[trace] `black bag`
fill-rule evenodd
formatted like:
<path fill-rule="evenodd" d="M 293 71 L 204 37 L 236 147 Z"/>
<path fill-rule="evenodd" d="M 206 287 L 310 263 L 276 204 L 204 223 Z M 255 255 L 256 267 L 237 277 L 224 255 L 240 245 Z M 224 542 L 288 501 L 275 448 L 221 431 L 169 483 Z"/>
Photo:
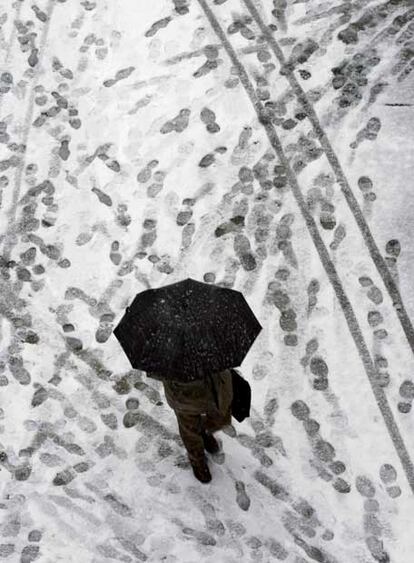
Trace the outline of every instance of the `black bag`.
<path fill-rule="evenodd" d="M 249 384 L 234 368 L 229 368 L 232 374 L 233 396 L 231 410 L 232 408 L 232 415 L 238 422 L 242 422 L 246 418 L 250 416 L 251 396 L 251 389 Z"/>

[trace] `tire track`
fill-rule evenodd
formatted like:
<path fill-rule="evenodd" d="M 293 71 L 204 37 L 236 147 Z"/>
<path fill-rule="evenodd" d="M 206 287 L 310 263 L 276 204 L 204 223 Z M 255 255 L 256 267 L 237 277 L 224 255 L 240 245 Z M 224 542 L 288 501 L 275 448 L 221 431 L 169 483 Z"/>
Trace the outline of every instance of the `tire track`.
<path fill-rule="evenodd" d="M 49 0 L 47 7 L 45 11 L 47 15 L 47 19 L 44 25 L 39 45 L 39 58 L 32 81 L 32 86 L 30 92 L 27 110 L 23 127 L 22 144 L 26 147 L 21 161 L 16 168 L 15 177 L 14 188 L 11 205 L 6 214 L 8 217 L 8 224 L 4 238 L 4 242 L 3 255 L 6 260 L 10 259 L 11 250 L 17 241 L 16 225 L 15 222 L 18 200 L 20 195 L 23 171 L 25 160 L 25 156 L 27 152 L 27 143 L 29 138 L 34 109 L 35 87 L 37 84 L 37 77 L 40 71 L 40 67 L 43 57 L 46 44 L 52 16 L 55 5 L 54 0 Z"/>
<path fill-rule="evenodd" d="M 350 209 L 360 230 L 371 257 L 391 298 L 393 305 L 412 351 L 414 354 L 414 328 L 403 303 L 401 295 L 392 275 L 375 241 L 358 202 L 352 190 L 333 147 L 321 125 L 313 106 L 296 78 L 292 69 L 287 65 L 286 60 L 278 43 L 271 33 L 251 0 L 242 0 L 267 42 L 283 69 L 283 73 L 305 111 L 312 125 L 323 150 Z"/>
<path fill-rule="evenodd" d="M 7 46 L 5 58 L 3 62 L 4 65 L 7 65 L 9 62 L 11 51 L 14 41 L 16 33 L 16 28 L 13 21 L 12 25 L 12 29 L 10 33 L 9 39 L 7 43 Z M 18 2 L 15 9 L 15 14 L 14 21 L 16 21 L 20 19 L 20 15 L 22 3 Z"/>
<path fill-rule="evenodd" d="M 401 463 L 411 489 L 414 494 L 414 466 L 404 442 L 383 389 L 377 385 L 375 378 L 376 370 L 357 319 L 332 260 L 319 232 L 316 224 L 308 209 L 296 177 L 284 152 L 279 138 L 273 125 L 269 123 L 262 123 L 270 143 L 287 172 L 290 186 L 326 273 L 338 299 L 370 384 L 376 401 L 391 439 Z M 197 0 L 212 28 L 222 43 L 232 63 L 238 72 L 238 76 L 253 106 L 259 119 L 263 110 L 262 104 L 258 101 L 252 84 L 245 69 L 219 23 L 213 12 L 205 0 Z"/>

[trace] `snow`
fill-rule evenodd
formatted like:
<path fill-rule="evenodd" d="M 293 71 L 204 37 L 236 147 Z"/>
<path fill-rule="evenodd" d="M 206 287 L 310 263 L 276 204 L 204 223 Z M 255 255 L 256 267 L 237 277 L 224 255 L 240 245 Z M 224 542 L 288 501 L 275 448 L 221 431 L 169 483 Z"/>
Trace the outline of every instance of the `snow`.
<path fill-rule="evenodd" d="M 177 0 L 164 2 L 41 0 L 37 4 L 0 2 L 1 97 L 0 220 L 0 557 L 6 561 L 53 563 L 124 561 L 233 563 L 242 562 L 408 563 L 414 548 L 411 530 L 414 491 L 413 340 L 407 331 L 413 314 L 411 234 L 414 214 L 410 188 L 414 171 L 411 147 L 412 111 L 411 104 L 414 74 L 404 73 L 414 59 L 405 60 L 414 19 L 406 5 L 384 4 L 384 17 L 378 16 L 379 1 L 352 4 L 226 0 Z M 213 479 L 206 485 L 195 480 L 180 438 L 174 413 L 165 402 L 161 383 L 132 368 L 112 332 L 137 293 L 188 278 L 227 286 L 242 292 L 263 328 L 239 369 L 252 386 L 252 416 L 217 433 L 223 451 L 207 458 Z M 332 88 L 333 68 L 375 48 L 346 79 L 358 85 L 361 99 L 351 90 L 349 106 L 339 107 L 340 89 Z M 229 56 L 229 45 L 243 66 L 255 94 L 274 103 L 272 126 L 260 121 Z M 291 75 L 283 76 L 270 38 L 257 30 L 254 7 L 264 22 L 278 25 L 271 33 L 286 60 L 307 46 Z M 304 92 L 331 147 L 327 151 L 301 104 L 291 76 Z M 276 132 L 284 153 L 282 161 L 269 140 L 269 126 Z M 356 199 L 350 206 L 341 190 L 342 173 Z M 392 288 L 398 288 L 407 314 L 397 314 Z M 352 21 L 357 40 L 337 37 Z M 125 425 L 125 416 L 136 405 L 130 399 L 138 399 L 133 426 Z M 380 257 L 368 247 L 371 234 Z M 223 30 L 229 44 L 223 44 L 217 31 Z M 374 99 L 372 88 L 385 83 Z M 387 267 L 394 277 L 386 284 Z"/>

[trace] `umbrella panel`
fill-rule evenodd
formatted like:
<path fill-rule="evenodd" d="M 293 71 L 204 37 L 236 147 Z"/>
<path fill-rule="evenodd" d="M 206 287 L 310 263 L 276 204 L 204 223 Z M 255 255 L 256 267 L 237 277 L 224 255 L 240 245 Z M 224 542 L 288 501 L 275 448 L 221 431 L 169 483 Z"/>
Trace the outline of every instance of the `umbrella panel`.
<path fill-rule="evenodd" d="M 146 290 L 137 295 L 114 332 L 134 368 L 149 371 L 165 373 L 171 377 L 175 376 L 181 380 L 198 378 L 202 372 L 212 372 L 241 364 L 250 347 L 262 328 L 250 308 L 244 297 L 240 292 L 189 279 L 157 289 Z M 200 295 L 199 289 L 203 290 L 204 294 Z"/>

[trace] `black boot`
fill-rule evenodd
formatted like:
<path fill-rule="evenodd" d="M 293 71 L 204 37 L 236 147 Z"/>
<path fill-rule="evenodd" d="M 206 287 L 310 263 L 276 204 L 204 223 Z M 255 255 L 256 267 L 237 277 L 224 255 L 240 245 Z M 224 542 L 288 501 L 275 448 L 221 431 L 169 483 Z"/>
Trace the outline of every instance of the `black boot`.
<path fill-rule="evenodd" d="M 207 464 L 205 458 L 198 460 L 190 461 L 193 471 L 194 475 L 200 482 L 205 483 L 210 482 L 212 478 Z"/>
<path fill-rule="evenodd" d="M 218 443 L 212 434 L 209 433 L 204 430 L 202 430 L 202 436 L 204 444 L 204 447 L 207 452 L 214 454 L 218 452 L 220 448 Z"/>

